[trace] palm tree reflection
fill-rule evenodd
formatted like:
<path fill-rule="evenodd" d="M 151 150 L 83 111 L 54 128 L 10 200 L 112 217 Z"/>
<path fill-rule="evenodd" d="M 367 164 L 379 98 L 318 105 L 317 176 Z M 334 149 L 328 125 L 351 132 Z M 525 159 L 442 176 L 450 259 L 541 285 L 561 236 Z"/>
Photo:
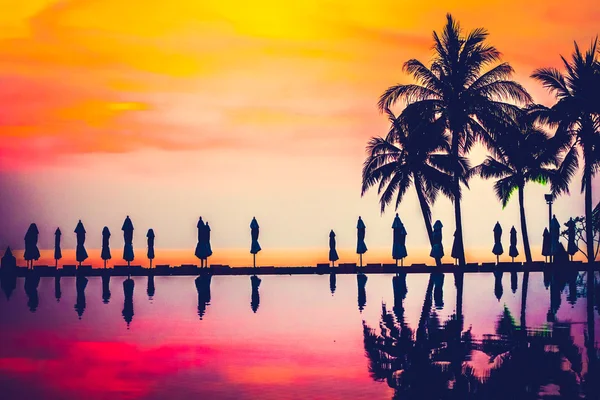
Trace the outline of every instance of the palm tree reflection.
<path fill-rule="evenodd" d="M 403 313 L 390 312 L 384 303 L 378 330 L 363 322 L 363 334 L 365 351 L 369 362 L 369 373 L 374 380 L 385 381 L 394 391 L 394 399 L 536 399 L 554 394 L 557 399 L 594 398 L 600 394 L 599 353 L 595 343 L 594 317 L 594 279 L 588 280 L 587 297 L 588 306 L 586 343 L 587 353 L 587 363 L 583 358 L 580 348 L 574 343 L 571 331 L 572 322 L 554 322 L 535 329 L 526 327 L 526 308 L 529 273 L 524 273 L 523 280 L 520 324 L 517 323 L 509 308 L 505 307 L 499 316 L 493 333 L 484 335 L 478 340 L 472 338 L 470 330 L 462 331 L 462 276 L 456 277 L 457 291 L 457 312 L 441 324 L 432 305 L 432 295 L 436 279 L 435 274 L 431 275 L 424 299 L 423 308 L 416 332 L 405 322 Z M 557 274 L 552 277 L 553 290 L 559 294 L 569 278 Z M 551 307 L 554 316 L 560 304 L 555 302 Z M 395 297 L 395 312 L 403 304 Z"/>

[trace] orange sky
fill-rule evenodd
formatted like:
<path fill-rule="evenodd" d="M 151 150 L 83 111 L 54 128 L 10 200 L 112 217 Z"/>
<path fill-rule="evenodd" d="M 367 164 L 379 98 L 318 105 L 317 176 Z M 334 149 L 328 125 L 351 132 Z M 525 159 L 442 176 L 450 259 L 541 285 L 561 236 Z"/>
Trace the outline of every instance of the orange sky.
<path fill-rule="evenodd" d="M 0 245 L 22 246 L 22 237 L 29 223 L 35 220 L 41 229 L 40 246 L 50 247 L 55 226 L 63 227 L 65 245 L 73 246 L 72 230 L 80 217 L 89 231 L 90 247 L 98 247 L 101 228 L 107 224 L 120 241 L 120 224 L 128 213 L 137 229 L 136 245 L 143 246 L 146 228 L 154 227 L 159 248 L 193 248 L 195 222 L 200 214 L 212 222 L 216 248 L 242 248 L 248 244 L 248 224 L 255 214 L 264 229 L 264 248 L 315 247 L 326 246 L 328 229 L 337 229 L 340 247 L 353 248 L 356 217 L 362 214 L 367 224 L 367 245 L 384 248 L 389 245 L 392 213 L 380 218 L 374 194 L 360 200 L 360 170 L 368 137 L 386 133 L 386 119 L 374 107 L 380 93 L 391 84 L 408 81 L 400 67 L 407 58 L 430 59 L 431 31 L 443 27 L 445 12 L 452 12 L 466 28 L 485 26 L 490 32 L 490 40 L 517 70 L 517 77 L 538 101 L 549 103 L 548 95 L 527 77 L 538 66 L 559 66 L 559 54 L 570 54 L 573 39 L 585 45 L 599 32 L 600 6 L 595 0 L 580 1 L 572 10 L 557 2 L 477 1 L 442 1 L 426 4 L 391 1 L 352 2 L 324 1 L 278 2 L 270 0 L 242 1 L 129 0 L 1 1 L 3 12 L 0 18 L 0 183 L 4 191 L 0 205 Z M 465 196 L 467 247 L 488 249 L 495 220 L 505 224 L 506 240 L 511 224 L 518 224 L 516 203 L 503 211 L 491 192 L 491 183 L 474 182 L 471 192 Z M 427 244 L 412 191 L 399 210 L 416 247 Z M 544 188 L 529 188 L 527 197 L 534 246 L 545 221 Z M 580 195 L 557 200 L 557 215 L 562 220 L 583 210 Z M 441 200 L 433 215 L 444 222 L 447 240 L 453 231 L 450 203 Z M 484 153 L 478 149 L 473 156 L 478 161 Z"/>

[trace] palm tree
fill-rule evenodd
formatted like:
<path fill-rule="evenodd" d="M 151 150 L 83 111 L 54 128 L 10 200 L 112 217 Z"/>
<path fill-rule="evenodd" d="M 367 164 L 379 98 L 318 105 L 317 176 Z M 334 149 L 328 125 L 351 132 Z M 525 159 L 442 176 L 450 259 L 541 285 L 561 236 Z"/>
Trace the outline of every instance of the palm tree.
<path fill-rule="evenodd" d="M 504 208 L 514 193 L 518 191 L 521 229 L 526 261 L 531 264 L 532 257 L 530 248 L 524 204 L 524 189 L 527 182 L 535 182 L 544 184 L 550 181 L 554 192 L 568 191 L 568 184 L 575 172 L 577 160 L 568 159 L 561 164 L 559 156 L 562 149 L 568 144 L 559 136 L 551 137 L 534 124 L 534 118 L 525 111 L 518 114 L 517 120 L 499 129 L 504 131 L 496 133 L 492 153 L 483 162 L 469 171 L 470 175 L 478 175 L 485 179 L 494 178 L 498 179 L 494 186 L 496 195 Z M 573 153 L 567 153 L 568 157 L 573 157 Z"/>
<path fill-rule="evenodd" d="M 597 37 L 586 52 L 583 54 L 575 41 L 574 50 L 570 61 L 561 56 L 566 73 L 562 72 L 556 68 L 542 68 L 535 71 L 531 76 L 542 83 L 545 88 L 556 97 L 557 103 L 550 108 L 542 107 L 537 107 L 537 115 L 541 121 L 557 129 L 556 135 L 565 135 L 573 138 L 573 145 L 565 159 L 570 158 L 575 165 L 577 161 L 577 149 L 581 148 L 583 155 L 583 174 L 581 191 L 585 193 L 585 221 L 592 221 L 592 179 L 600 166 L 600 61 L 597 56 L 598 42 Z M 590 263 L 594 262 L 593 224 L 589 223 L 586 226 L 587 258 Z"/>
<path fill-rule="evenodd" d="M 449 164 L 449 155 L 440 152 L 448 150 L 448 139 L 444 132 L 443 126 L 438 122 L 421 121 L 406 113 L 397 118 L 389 109 L 388 114 L 392 126 L 386 138 L 372 137 L 367 147 L 368 156 L 364 163 L 362 178 L 362 196 L 366 193 L 368 189 L 377 184 L 380 197 L 381 212 L 383 213 L 396 194 L 395 208 L 397 208 L 409 188 L 414 185 L 430 242 L 432 244 L 431 206 L 434 202 L 440 190 L 449 196 L 453 195 L 451 188 L 452 178 L 445 171 Z M 468 171 L 469 166 L 466 160 L 460 159 L 461 167 Z M 441 266 L 441 260 L 436 259 L 436 264 Z"/>
<path fill-rule="evenodd" d="M 459 265 L 465 264 L 460 198 L 461 167 L 458 161 L 462 155 L 467 154 L 476 140 L 489 143 L 491 136 L 486 127 L 491 123 L 506 120 L 516 112 L 517 107 L 506 102 L 530 103 L 532 99 L 523 87 L 510 79 L 514 69 L 507 63 L 496 64 L 500 59 L 500 51 L 485 42 L 489 32 L 482 28 L 477 28 L 464 35 L 458 23 L 448 13 L 446 26 L 440 35 L 433 33 L 434 45 L 434 58 L 429 68 L 415 58 L 404 63 L 404 70 L 413 76 L 417 83 L 412 84 L 401 84 L 389 87 L 380 97 L 379 107 L 382 111 L 390 108 L 399 100 L 407 104 L 406 109 L 413 109 L 427 119 L 438 119 L 452 136 L 450 152 L 453 160 L 453 190 L 456 231 L 460 255 Z"/>

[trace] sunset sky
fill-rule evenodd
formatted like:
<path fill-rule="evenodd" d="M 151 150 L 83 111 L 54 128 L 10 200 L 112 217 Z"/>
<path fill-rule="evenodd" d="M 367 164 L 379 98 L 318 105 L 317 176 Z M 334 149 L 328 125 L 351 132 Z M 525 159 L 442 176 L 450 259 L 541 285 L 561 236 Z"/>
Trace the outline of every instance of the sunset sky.
<path fill-rule="evenodd" d="M 347 261 L 352 263 L 358 215 L 366 221 L 370 262 L 390 262 L 393 209 L 380 216 L 376 192 L 360 198 L 361 169 L 368 137 L 387 133 L 387 119 L 376 110 L 377 97 L 391 84 L 410 81 L 400 68 L 407 59 L 431 60 L 431 32 L 443 28 L 446 12 L 451 12 L 466 30 L 482 26 L 490 31 L 489 39 L 516 70 L 516 77 L 540 103 L 551 104 L 551 99 L 540 85 L 527 78 L 536 67 L 560 66 L 559 54 L 570 55 L 575 39 L 584 47 L 600 32 L 600 4 L 595 0 L 578 1 L 572 9 L 557 1 L 439 1 L 426 3 L 398 1 L 306 1 L 87 0 L 0 0 L 0 191 L 0 247 L 22 248 L 25 231 L 32 221 L 40 228 L 40 248 L 51 249 L 55 227 L 62 228 L 64 248 L 74 247 L 76 222 L 81 218 L 88 232 L 87 248 L 100 248 L 102 228 L 106 225 L 112 230 L 113 258 L 120 258 L 123 243 L 121 227 L 126 214 L 133 218 L 137 256 L 143 258 L 147 228 L 155 229 L 157 249 L 189 249 L 193 261 L 198 216 L 211 222 L 214 261 L 230 262 L 226 255 L 250 250 L 249 223 L 255 215 L 261 227 L 261 256 L 275 264 L 285 264 L 286 254 L 304 254 L 297 262 L 326 262 L 329 229 L 336 230 L 339 248 L 347 249 Z M 492 258 L 493 225 L 500 220 L 508 250 L 508 233 L 513 223 L 520 232 L 516 198 L 503 210 L 491 190 L 493 182 L 474 180 L 464 199 L 465 245 L 472 261 Z M 426 234 L 413 190 L 398 209 L 408 233 L 409 262 L 428 261 Z M 537 255 L 548 212 L 542 196 L 549 188 L 530 185 L 525 192 L 532 249 Z M 560 222 L 584 212 L 578 176 L 570 195 L 558 199 L 554 206 Z M 451 202 L 440 198 L 432 214 L 444 223 L 444 244 L 449 254 L 454 226 Z M 476 164 L 486 152 L 476 148 L 471 157 Z"/>

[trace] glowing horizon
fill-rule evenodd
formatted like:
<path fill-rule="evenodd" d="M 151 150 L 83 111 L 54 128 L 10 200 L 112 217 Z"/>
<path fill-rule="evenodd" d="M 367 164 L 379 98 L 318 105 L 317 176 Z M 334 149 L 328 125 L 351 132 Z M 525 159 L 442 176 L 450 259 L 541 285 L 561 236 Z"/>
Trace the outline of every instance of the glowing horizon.
<path fill-rule="evenodd" d="M 120 258 L 121 224 L 127 214 L 134 220 L 136 257 L 144 261 L 146 229 L 155 229 L 158 258 L 160 249 L 194 249 L 196 220 L 201 214 L 213 227 L 214 262 L 227 256 L 218 252 L 249 247 L 249 223 L 254 215 L 259 220 L 265 264 L 286 264 L 284 257 L 313 262 L 319 249 L 327 250 L 326 234 L 333 228 L 338 235 L 338 246 L 349 253 L 356 242 L 356 218 L 361 214 L 367 225 L 368 259 L 388 263 L 393 209 L 381 216 L 375 192 L 360 198 L 360 175 L 367 139 L 387 132 L 387 119 L 376 110 L 377 97 L 390 85 L 410 80 L 401 70 L 402 62 L 414 57 L 427 63 L 431 56 L 431 33 L 442 28 L 446 12 L 451 12 L 466 30 L 484 26 L 490 33 L 489 40 L 516 70 L 515 78 L 527 88 L 538 103 L 551 104 L 552 98 L 528 76 L 536 67 L 560 66 L 560 55 L 569 56 L 575 39 L 584 48 L 599 32 L 600 4 L 586 0 L 577 8 L 536 0 L 532 3 L 506 2 L 445 1 L 434 4 L 414 4 L 380 0 L 366 4 L 359 2 L 318 1 L 282 3 L 269 0 L 255 2 L 175 0 L 167 5 L 157 1 L 32 0 L 8 5 L 0 19 L 0 75 L 3 80 L 0 116 L 0 184 L 4 191 L 0 203 L 0 247 L 24 248 L 22 238 L 31 221 L 40 228 L 40 249 L 51 248 L 57 225 L 63 232 L 63 249 L 74 248 L 74 225 L 82 218 L 88 232 L 87 248 L 99 248 L 101 228 L 108 226 L 113 233 L 113 258 Z M 492 228 L 497 220 L 503 225 L 506 248 L 511 225 L 519 231 L 520 262 L 523 256 L 516 198 L 503 210 L 491 191 L 493 181 L 474 180 L 464 199 L 465 247 L 479 262 L 491 260 Z M 408 230 L 407 244 L 410 262 L 429 262 L 427 239 L 414 193 L 410 191 L 398 211 Z M 530 239 L 536 260 L 547 215 L 543 186 L 531 184 L 526 187 L 526 205 Z M 553 209 L 561 223 L 584 212 L 578 175 L 571 186 L 572 195 L 558 198 Z M 442 198 L 433 208 L 433 218 L 444 222 L 444 246 L 449 254 L 454 224 L 451 203 Z M 471 153 L 474 164 L 486 153 L 479 147 Z M 287 248 L 305 255 L 280 255 Z"/>

